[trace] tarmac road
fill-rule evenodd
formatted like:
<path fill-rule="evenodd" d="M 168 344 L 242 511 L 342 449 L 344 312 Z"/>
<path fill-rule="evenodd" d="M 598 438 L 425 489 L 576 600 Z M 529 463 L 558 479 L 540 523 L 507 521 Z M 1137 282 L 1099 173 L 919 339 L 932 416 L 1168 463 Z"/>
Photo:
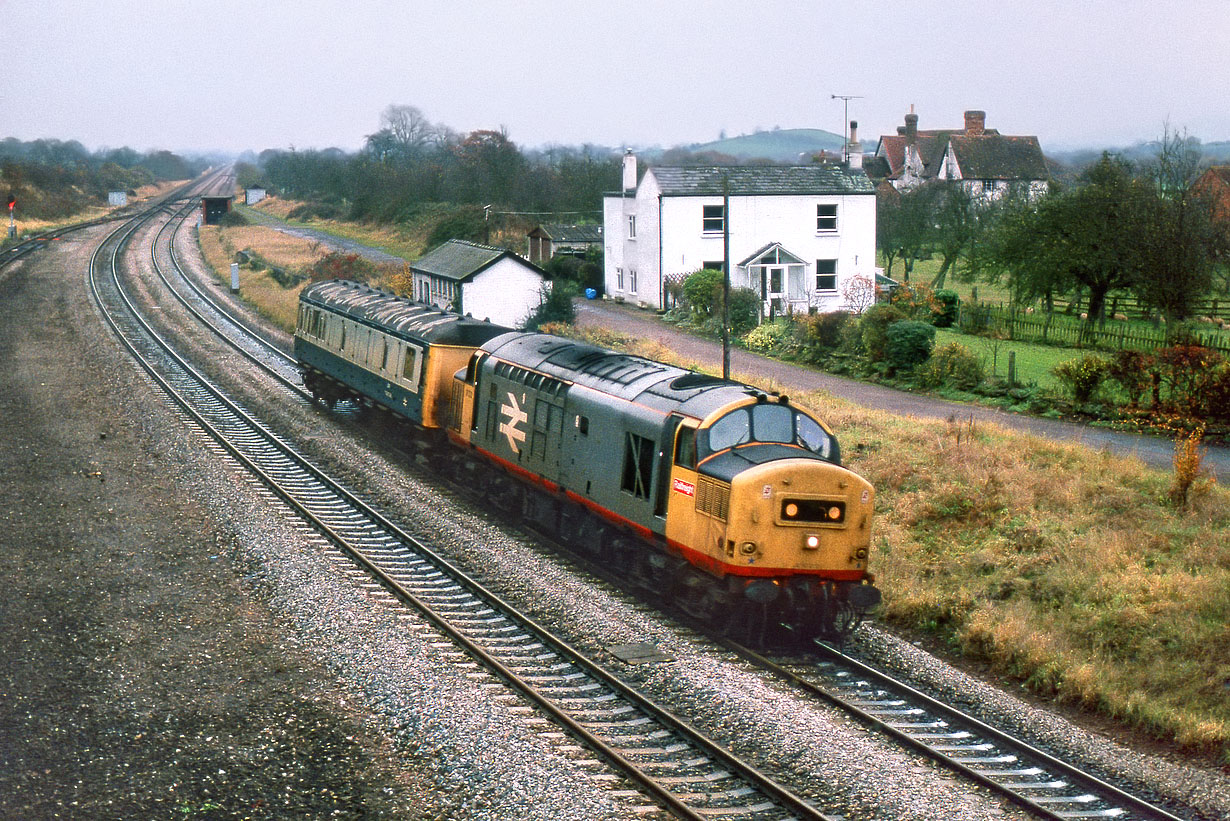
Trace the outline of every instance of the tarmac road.
<path fill-rule="evenodd" d="M 922 418 L 949 419 L 975 419 L 1057 440 L 1078 442 L 1095 449 L 1105 449 L 1120 455 L 1135 455 L 1149 466 L 1168 471 L 1173 470 L 1174 441 L 1165 438 L 1095 428 L 1080 423 L 1027 416 L 992 408 L 948 401 L 845 378 L 764 357 L 741 349 L 731 348 L 731 369 L 733 373 L 758 373 L 796 390 L 823 390 L 866 407 Z M 660 321 L 654 313 L 607 301 L 580 300 L 577 304 L 577 325 L 602 327 L 642 338 L 657 340 L 683 357 L 720 367 L 721 343 L 690 335 Z M 1221 482 L 1230 476 L 1230 448 L 1209 445 L 1202 464 Z"/>

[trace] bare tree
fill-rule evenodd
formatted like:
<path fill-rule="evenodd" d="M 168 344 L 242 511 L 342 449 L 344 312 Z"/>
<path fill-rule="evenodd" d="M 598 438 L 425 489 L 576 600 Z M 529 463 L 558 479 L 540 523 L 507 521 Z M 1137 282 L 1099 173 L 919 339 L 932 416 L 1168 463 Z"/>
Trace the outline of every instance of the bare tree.
<path fill-rule="evenodd" d="M 856 314 L 860 314 L 876 302 L 876 286 L 873 277 L 863 274 L 859 274 L 846 281 L 842 288 L 842 294 L 845 301 L 845 308 Z"/>

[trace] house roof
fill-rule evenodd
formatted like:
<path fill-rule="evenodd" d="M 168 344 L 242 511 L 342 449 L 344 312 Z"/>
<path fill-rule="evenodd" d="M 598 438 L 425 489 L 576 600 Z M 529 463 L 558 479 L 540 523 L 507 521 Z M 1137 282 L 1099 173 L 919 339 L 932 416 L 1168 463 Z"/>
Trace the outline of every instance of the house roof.
<path fill-rule="evenodd" d="M 782 246 L 780 242 L 774 241 L 766 244 L 741 261 L 737 265 L 741 267 L 746 267 L 766 254 L 772 249 L 776 247 L 780 253 L 785 255 L 791 258 L 795 264 L 804 262 L 801 258 L 791 252 Z"/>
<path fill-rule="evenodd" d="M 724 182 L 729 181 L 729 194 L 735 196 L 836 194 L 874 194 L 874 186 L 864 173 L 817 165 L 801 166 L 758 166 L 674 166 L 653 167 L 646 173 L 652 173 L 657 181 L 663 196 L 720 196 L 724 194 Z"/>
<path fill-rule="evenodd" d="M 969 136 L 962 133 L 954 133 L 948 137 L 948 144 L 953 150 L 964 178 L 1014 180 L 1044 180 L 1050 177 L 1038 139 L 1032 136 L 1017 136 L 991 135 Z M 937 160 L 935 171 L 939 171 Z"/>
<path fill-rule="evenodd" d="M 545 272 L 509 250 L 454 239 L 448 241 L 410 265 L 412 272 L 464 282 L 469 280 L 506 257 L 510 258 L 544 276 Z"/>
<path fill-rule="evenodd" d="M 1230 165 L 1221 165 L 1219 166 L 1209 166 L 1197 181 L 1197 184 L 1202 183 L 1207 178 L 1211 181 L 1218 181 L 1225 185 L 1230 186 Z"/>
<path fill-rule="evenodd" d="M 543 223 L 529 233 L 533 236 L 543 236 L 556 242 L 580 242 L 601 243 L 603 239 L 603 225 L 585 225 L 550 223 Z"/>

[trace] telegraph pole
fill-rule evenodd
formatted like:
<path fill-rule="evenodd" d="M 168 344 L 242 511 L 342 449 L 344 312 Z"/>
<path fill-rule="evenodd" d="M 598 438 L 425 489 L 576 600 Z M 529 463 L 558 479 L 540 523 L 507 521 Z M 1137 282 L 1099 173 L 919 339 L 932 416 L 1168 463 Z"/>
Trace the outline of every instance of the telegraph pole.
<path fill-rule="evenodd" d="M 723 284 L 722 317 L 723 379 L 728 381 L 730 377 L 730 341 L 729 318 L 730 279 L 730 270 L 729 227 L 730 223 L 729 200 L 729 174 L 723 174 Z"/>
<path fill-rule="evenodd" d="M 863 95 L 845 95 L 831 94 L 830 99 L 843 99 L 843 139 L 842 158 L 843 162 L 848 162 L 849 158 L 849 131 L 848 104 L 851 99 L 861 99 Z"/>

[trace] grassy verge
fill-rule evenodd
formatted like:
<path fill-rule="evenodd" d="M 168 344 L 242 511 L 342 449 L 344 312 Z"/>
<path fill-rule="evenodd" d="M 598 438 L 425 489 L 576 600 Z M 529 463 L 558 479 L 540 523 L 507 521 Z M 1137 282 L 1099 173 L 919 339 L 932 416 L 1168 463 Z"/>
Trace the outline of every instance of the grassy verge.
<path fill-rule="evenodd" d="M 1206 480 L 1199 482 L 1189 507 L 1180 511 L 1169 499 L 1172 475 L 1077 445 L 1058 444 L 990 425 L 957 424 L 904 418 L 864 409 L 822 393 L 793 397 L 833 425 L 849 464 L 877 487 L 878 518 L 871 566 L 885 595 L 883 621 L 934 635 L 957 654 L 979 661 L 1036 692 L 1081 707 L 1192 750 L 1230 759 L 1230 490 Z M 669 350 L 603 334 L 593 341 L 669 361 L 674 358 Z M 773 389 L 752 374 L 735 377 Z"/>
<path fill-rule="evenodd" d="M 272 229 L 258 226 L 226 227 L 212 225 L 199 227 L 198 239 L 204 257 L 218 281 L 230 286 L 230 264 L 238 250 L 253 250 L 272 264 L 287 268 L 303 267 L 312 263 L 325 253 L 318 243 L 278 232 Z M 258 271 L 240 267 L 240 296 L 261 314 L 289 333 L 295 329 L 299 293 L 303 287 L 285 288 L 274 280 L 267 270 Z"/>

